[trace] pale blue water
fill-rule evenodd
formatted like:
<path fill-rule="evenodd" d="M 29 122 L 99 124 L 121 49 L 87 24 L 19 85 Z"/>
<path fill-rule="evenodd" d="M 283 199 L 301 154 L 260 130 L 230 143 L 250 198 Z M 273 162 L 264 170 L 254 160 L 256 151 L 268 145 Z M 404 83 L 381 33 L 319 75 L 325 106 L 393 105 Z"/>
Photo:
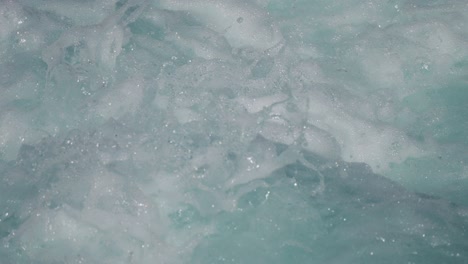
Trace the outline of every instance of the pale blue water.
<path fill-rule="evenodd" d="M 459 0 L 373 0 L 369 1 L 341 0 L 130 0 L 126 1 L 106 0 L 2 0 L 0 10 L 0 263 L 320 263 L 425 263 L 468 263 L 468 38 L 468 2 Z"/>

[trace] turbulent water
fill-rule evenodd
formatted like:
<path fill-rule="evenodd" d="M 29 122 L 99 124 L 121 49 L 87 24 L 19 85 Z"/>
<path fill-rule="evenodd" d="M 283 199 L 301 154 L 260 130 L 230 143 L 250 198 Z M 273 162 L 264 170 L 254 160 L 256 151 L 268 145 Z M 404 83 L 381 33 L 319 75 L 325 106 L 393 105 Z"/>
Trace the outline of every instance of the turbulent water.
<path fill-rule="evenodd" d="M 0 264 L 119 263 L 296 263 L 359 264 L 372 263 L 419 264 L 468 263 L 468 63 L 468 2 L 462 0 L 45 0 L 0 0 Z"/>

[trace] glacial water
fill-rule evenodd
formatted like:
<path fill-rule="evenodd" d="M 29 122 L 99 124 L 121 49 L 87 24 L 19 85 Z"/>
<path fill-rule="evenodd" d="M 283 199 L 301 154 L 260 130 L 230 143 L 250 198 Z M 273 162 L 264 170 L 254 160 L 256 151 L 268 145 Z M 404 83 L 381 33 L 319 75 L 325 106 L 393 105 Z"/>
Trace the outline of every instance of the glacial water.
<path fill-rule="evenodd" d="M 468 264 L 468 2 L 464 0 L 51 0 L 0 0 L 0 264 L 106 263 L 111 264 L 197 263 L 438 264 Z"/>

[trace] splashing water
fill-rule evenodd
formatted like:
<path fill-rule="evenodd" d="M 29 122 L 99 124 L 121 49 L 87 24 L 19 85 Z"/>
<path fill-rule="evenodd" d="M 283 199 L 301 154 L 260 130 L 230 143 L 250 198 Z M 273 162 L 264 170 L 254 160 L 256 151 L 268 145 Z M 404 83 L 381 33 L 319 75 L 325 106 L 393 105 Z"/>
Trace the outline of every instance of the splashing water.
<path fill-rule="evenodd" d="M 0 4 L 0 263 L 405 263 L 468 263 L 468 166 L 468 82 L 468 6 L 464 1 L 374 0 L 370 1 L 198 0 L 148 0 L 60 1 L 4 0 Z"/>

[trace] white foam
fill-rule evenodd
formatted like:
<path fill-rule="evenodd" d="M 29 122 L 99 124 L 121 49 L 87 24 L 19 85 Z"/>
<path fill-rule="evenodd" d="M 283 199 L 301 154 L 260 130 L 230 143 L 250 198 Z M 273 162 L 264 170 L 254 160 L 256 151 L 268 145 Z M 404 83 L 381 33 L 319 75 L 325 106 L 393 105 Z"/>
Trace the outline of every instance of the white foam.
<path fill-rule="evenodd" d="M 36 211 L 21 227 L 18 231 L 17 237 L 19 237 L 24 251 L 30 258 L 39 259 L 42 261 L 53 262 L 62 260 L 68 258 L 73 257 L 74 253 L 70 252 L 67 248 L 78 248 L 87 243 L 95 236 L 98 230 L 90 226 L 79 222 L 62 210 L 57 210 L 46 209 Z M 45 248 L 47 253 L 43 252 Z"/>
<path fill-rule="evenodd" d="M 30 7 L 36 8 L 42 11 L 53 13 L 69 19 L 76 25 L 84 26 L 97 24 L 114 11 L 117 0 L 81 1 L 57 0 L 47 1 L 47 3 L 40 2 L 32 0 L 24 0 L 23 4 Z"/>
<path fill-rule="evenodd" d="M 290 69 L 290 76 L 296 79 L 300 82 L 304 84 L 322 83 L 327 82 L 326 77 L 323 75 L 322 70 L 319 65 L 312 60 L 313 59 L 308 58 L 307 60 L 302 60 L 298 63 L 294 65 L 292 69 Z M 301 54 L 305 51 L 300 51 L 301 56 L 306 56 L 308 57 L 313 55 Z"/>
<path fill-rule="evenodd" d="M 218 33 L 204 27 L 197 26 L 181 27 L 180 26 L 172 29 L 171 30 L 175 32 L 168 32 L 164 39 L 172 42 L 180 49 L 188 53 L 193 53 L 197 57 L 203 58 L 209 60 L 215 59 L 230 60 L 231 58 L 230 54 L 225 51 L 229 49 L 229 45 L 225 38 L 219 35 Z"/>
<path fill-rule="evenodd" d="M 126 80 L 112 88 L 113 89 L 108 88 L 105 95 L 101 98 L 95 107 L 93 111 L 100 116 L 105 119 L 113 118 L 118 119 L 123 116 L 128 114 L 132 115 L 136 113 L 139 109 L 140 105 L 143 100 L 145 84 L 142 79 L 139 79 L 136 75 L 135 78 Z"/>
<path fill-rule="evenodd" d="M 174 114 L 178 121 L 183 124 L 194 121 L 201 120 L 201 116 L 192 110 L 187 108 L 179 108 L 174 110 Z"/>
<path fill-rule="evenodd" d="M 262 124 L 262 128 L 259 133 L 261 135 L 267 139 L 276 142 L 288 145 L 294 144 L 301 134 L 301 130 L 293 125 L 291 125 L 285 120 L 279 116 L 275 116 L 267 120 Z"/>
<path fill-rule="evenodd" d="M 1 69 L 0 106 L 8 105 L 8 111 L 0 112 L 0 149 L 3 160 L 13 160 L 20 145 L 44 138 L 46 133 L 30 132 L 44 128 L 53 135 L 35 148 L 26 146 L 17 162 L 7 163 L 17 169 L 4 179 L 10 184 L 21 186 L 24 180 L 38 189 L 38 194 L 30 193 L 15 216 L 19 218 L 20 228 L 1 241 L 12 248 L 24 246 L 24 257 L 38 262 L 137 263 L 185 263 L 223 233 L 229 240 L 255 223 L 244 222 L 225 233 L 226 220 L 247 214 L 266 216 L 282 202 L 288 207 L 298 202 L 309 208 L 310 203 L 301 198 L 323 194 L 326 179 L 315 167 L 313 159 L 318 155 L 327 163 L 321 167 L 339 173 L 338 184 L 347 183 L 345 177 L 354 175 L 337 169 L 346 161 L 368 163 L 375 172 L 387 173 L 389 165 L 422 155 L 435 148 L 426 138 L 424 142 L 413 141 L 406 129 L 431 108 L 432 99 L 415 93 L 415 107 L 403 107 L 400 100 L 431 83 L 425 72 L 411 71 L 419 61 L 430 62 L 428 73 L 434 70 L 442 75 L 457 58 L 465 56 L 464 39 L 446 22 L 410 23 L 404 19 L 392 28 L 379 28 L 375 22 L 393 23 L 394 15 L 378 9 L 375 0 L 363 14 L 364 4 L 331 5 L 328 11 L 338 15 L 318 14 L 288 18 L 289 14 L 272 16 L 268 11 L 270 0 L 178 0 L 153 1 L 155 6 L 145 10 L 143 1 L 104 1 L 91 20 L 92 14 L 80 15 L 99 5 L 99 1 L 86 1 L 73 13 L 72 7 L 80 6 L 80 2 L 51 0 L 49 6 L 39 7 L 40 2 L 23 0 L 40 11 L 38 17 L 49 17 L 51 28 L 38 30 L 28 36 L 29 29 L 12 25 L 22 14 L 20 6 L 12 1 L 1 2 L 11 16 L 1 10 L 0 23 L 7 23 L 8 29 L 0 28 L 0 40 L 9 47 L 1 57 L 32 56 L 65 27 L 55 20 L 74 24 L 42 53 L 50 75 L 44 85 L 43 64 L 21 74 L 15 73 L 23 64 L 3 63 L 8 69 Z M 317 172 L 318 176 L 305 169 L 303 178 L 288 175 L 288 169 L 303 166 Z M 37 110 L 14 105 L 19 100 L 38 100 Z M 371 175 L 363 165 L 355 167 L 379 183 L 390 184 L 376 175 Z M 254 199 L 260 192 L 259 205 L 247 203 L 243 208 L 241 199 Z M 16 249 L 3 249 L 11 258 L 15 259 Z M 141 12 L 146 12 L 139 22 L 128 26 Z M 288 40 L 283 39 L 279 24 L 283 33 L 294 29 Z M 13 43 L 15 31 L 19 32 L 16 40 L 26 39 L 23 44 Z M 391 188 L 384 198 L 393 199 L 395 194 Z M 62 135 L 77 127 L 76 131 L 63 140 Z M 120 10 L 113 9 L 123 3 Z"/>
<path fill-rule="evenodd" d="M 191 0 L 173 1 L 166 0 L 159 1 L 158 5 L 164 9 L 188 12 L 207 27 L 225 36 L 230 45 L 237 48 L 249 46 L 264 50 L 273 47 L 283 40 L 279 30 L 270 19 L 265 11 L 246 1 L 238 1 L 230 0 L 221 2 L 210 0 Z"/>
<path fill-rule="evenodd" d="M 304 126 L 303 135 L 305 141 L 302 146 L 305 149 L 311 151 L 309 152 L 315 153 L 321 156 L 331 160 L 335 160 L 339 159 L 341 152 L 340 146 L 334 137 L 328 132 L 311 125 Z"/>
<path fill-rule="evenodd" d="M 275 147 L 270 143 L 266 143 L 264 148 L 262 143 L 259 152 L 253 151 L 245 153 L 241 159 L 239 165 L 239 172 L 229 179 L 226 185 L 228 188 L 248 183 L 257 180 L 263 179 L 271 175 L 271 173 L 289 164 L 296 162 L 299 158 L 299 154 L 297 153 L 295 148 L 289 148 L 278 155 L 276 152 Z"/>
<path fill-rule="evenodd" d="M 1 5 L 2 7 L 0 10 L 0 43 L 6 41 L 8 37 L 18 29 L 22 27 L 26 22 L 27 17 L 22 10 L 20 5 L 14 1 L 9 0 L 7 1 L 3 1 Z"/>
<path fill-rule="evenodd" d="M 69 65 L 75 68 L 82 67 L 86 68 L 89 65 L 96 65 L 104 70 L 112 71 L 115 66 L 117 56 L 120 54 L 124 37 L 122 29 L 118 25 L 112 26 L 109 28 L 100 26 L 82 27 L 75 28 L 62 34 L 60 38 L 46 49 L 44 51 L 41 58 L 47 63 L 49 73 L 53 74 L 54 69 L 61 64 Z"/>
<path fill-rule="evenodd" d="M 23 117 L 18 114 L 9 112 L 11 113 L 5 113 L 2 115 L 0 115 L 0 149 L 1 157 L 6 160 L 13 160 L 16 158 L 19 149 L 21 145 L 27 143 L 26 140 L 30 142 L 31 138 L 27 138 L 27 131 L 31 129 L 28 124 Z"/>
<path fill-rule="evenodd" d="M 341 158 L 346 161 L 355 162 L 364 162 L 370 165 L 375 172 L 383 172 L 387 170 L 390 163 L 394 162 L 398 163 L 403 161 L 407 158 L 422 155 L 424 154 L 424 150 L 420 148 L 419 144 L 409 138 L 404 132 L 390 126 L 383 124 L 376 120 L 362 119 L 354 113 L 351 108 L 347 111 L 338 104 L 331 103 L 332 96 L 317 91 L 308 95 L 308 121 L 330 135 L 328 137 L 335 138 L 341 148 Z M 331 140 L 329 146 L 334 146 Z"/>
<path fill-rule="evenodd" d="M 394 89 L 394 87 L 404 87 L 404 83 L 403 62 L 402 62 L 399 54 L 394 52 L 388 51 L 384 49 L 377 49 L 371 50 L 367 49 L 361 61 L 364 70 L 369 80 L 379 88 L 383 88 Z"/>
<path fill-rule="evenodd" d="M 244 106 L 249 113 L 256 113 L 261 111 L 273 105 L 282 101 L 284 101 L 288 98 L 286 94 L 278 93 L 280 94 L 275 94 L 268 96 L 256 98 L 238 97 L 237 102 L 238 102 L 243 106 Z"/>

